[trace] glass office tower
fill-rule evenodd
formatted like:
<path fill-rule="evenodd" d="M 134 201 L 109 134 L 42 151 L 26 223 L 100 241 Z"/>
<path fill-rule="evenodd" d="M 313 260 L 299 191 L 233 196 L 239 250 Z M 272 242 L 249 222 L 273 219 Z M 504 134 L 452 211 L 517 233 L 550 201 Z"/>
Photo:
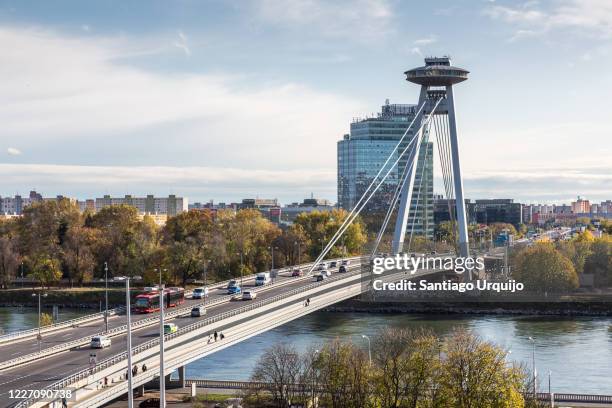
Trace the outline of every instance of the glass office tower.
<path fill-rule="evenodd" d="M 353 121 L 350 126 L 350 133 L 344 136 L 338 143 L 338 203 L 343 209 L 352 210 L 385 162 L 414 118 L 417 109 L 415 105 L 401 104 L 389 104 L 388 99 L 377 116 Z M 413 197 L 407 229 L 407 233 L 413 228 L 416 235 L 433 236 L 433 144 L 429 142 L 427 132 L 420 149 Z M 381 177 L 391 169 L 391 173 L 363 211 L 370 212 L 386 212 L 405 167 L 406 157 L 400 160 L 398 166 L 391 168 L 406 144 L 402 145 L 382 171 Z M 410 141 L 419 125 L 415 124 L 407 135 L 406 142 Z"/>

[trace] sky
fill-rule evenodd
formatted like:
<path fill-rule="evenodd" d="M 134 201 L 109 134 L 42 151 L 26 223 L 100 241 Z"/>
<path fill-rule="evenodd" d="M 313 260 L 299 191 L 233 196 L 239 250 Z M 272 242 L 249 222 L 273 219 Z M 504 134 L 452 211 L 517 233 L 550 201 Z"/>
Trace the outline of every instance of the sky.
<path fill-rule="evenodd" d="M 608 0 L 496 1 L 472 0 L 425 1 L 371 0 L 114 1 L 84 2 L 79 0 L 33 1 L 0 1 L 0 195 L 9 196 L 35 189 L 47 197 L 61 194 L 82 199 L 110 195 L 178 194 L 195 201 L 237 201 L 248 197 L 277 198 L 286 204 L 312 195 L 336 201 L 336 145 L 353 119 L 376 113 L 387 98 L 393 103 L 417 103 L 418 87 L 405 81 L 403 71 L 422 65 L 424 56 L 451 55 L 453 64 L 470 70 L 470 79 L 455 88 L 461 162 L 467 198 L 512 198 L 525 203 L 569 202 L 579 195 L 595 202 L 612 198 L 612 2 Z M 438 178 L 435 191 L 442 192 Z"/>

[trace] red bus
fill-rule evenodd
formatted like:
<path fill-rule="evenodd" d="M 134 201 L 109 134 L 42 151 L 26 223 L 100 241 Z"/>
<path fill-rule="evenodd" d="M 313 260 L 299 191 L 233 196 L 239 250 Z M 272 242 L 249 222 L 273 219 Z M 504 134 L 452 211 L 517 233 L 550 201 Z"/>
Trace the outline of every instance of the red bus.
<path fill-rule="evenodd" d="M 151 313 L 160 310 L 159 299 L 159 290 L 144 293 L 136 296 L 134 308 L 136 312 L 143 313 Z M 166 288 L 164 292 L 164 298 L 165 308 L 178 306 L 185 301 L 184 288 L 172 287 L 170 288 Z"/>

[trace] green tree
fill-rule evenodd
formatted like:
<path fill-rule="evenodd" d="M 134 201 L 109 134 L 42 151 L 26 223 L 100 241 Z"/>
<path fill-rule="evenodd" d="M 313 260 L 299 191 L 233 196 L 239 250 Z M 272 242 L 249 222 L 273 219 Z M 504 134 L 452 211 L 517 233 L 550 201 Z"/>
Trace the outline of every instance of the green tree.
<path fill-rule="evenodd" d="M 608 235 L 606 235 L 601 238 L 595 239 L 591 246 L 591 254 L 586 258 L 584 266 L 584 272 L 587 273 L 594 274 L 595 286 L 600 287 L 606 287 L 612 285 L 612 238 Z"/>
<path fill-rule="evenodd" d="M 543 242 L 524 249 L 517 254 L 513 274 L 514 278 L 524 283 L 527 290 L 541 292 L 552 292 L 572 290 L 578 287 L 578 277 L 571 261 L 554 248 L 553 244 Z"/>

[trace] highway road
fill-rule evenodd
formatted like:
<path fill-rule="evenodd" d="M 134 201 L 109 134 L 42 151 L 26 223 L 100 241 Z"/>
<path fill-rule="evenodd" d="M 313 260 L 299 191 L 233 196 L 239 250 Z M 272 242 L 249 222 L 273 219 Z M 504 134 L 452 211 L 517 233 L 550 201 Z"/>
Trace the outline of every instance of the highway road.
<path fill-rule="evenodd" d="M 40 347 L 43 351 L 47 348 L 73 340 L 97 334 L 105 331 L 104 319 L 99 319 L 91 322 L 84 323 L 78 327 L 61 329 L 50 333 L 43 333 Z M 0 345 L 0 362 L 7 361 L 25 355 L 39 351 L 39 345 L 38 340 L 34 339 L 23 340 L 13 343 L 7 343 Z M 109 317 L 109 330 L 118 327 L 125 325 L 127 321 L 125 313 Z M 203 303 L 203 300 L 197 299 L 186 298 L 185 303 L 177 307 L 167 309 L 168 312 L 184 308 L 190 310 L 192 306 Z M 212 289 L 208 301 L 213 301 L 227 296 L 226 290 L 222 289 Z M 133 323 L 145 318 L 157 315 L 159 313 L 140 314 L 132 313 L 131 319 Z M 254 277 L 244 278 L 245 287 L 250 287 L 254 285 Z M 214 284 L 208 287 L 214 287 Z"/>
<path fill-rule="evenodd" d="M 111 347 L 101 350 L 91 350 L 88 346 L 64 352 L 17 367 L 0 372 L 0 407 L 11 406 L 18 400 L 9 400 L 9 390 L 26 389 L 40 389 L 88 366 L 90 353 L 95 353 L 99 361 L 126 350 L 126 334 L 113 337 Z M 286 283 L 280 286 L 272 287 L 263 291 L 258 292 L 257 300 L 265 299 L 302 286 L 308 285 L 313 281 L 312 277 L 297 278 L 289 276 L 289 271 L 279 275 L 278 280 Z M 205 317 L 221 313 L 243 306 L 246 301 L 231 301 L 210 307 L 204 317 L 200 318 L 193 318 L 187 315 L 173 320 L 179 327 L 187 325 Z M 148 327 L 132 331 L 132 341 L 133 347 L 159 336 L 159 325 Z M 104 324 L 96 323 L 89 327 L 77 328 L 71 337 L 76 338 L 81 337 L 88 331 L 96 333 Z M 216 290 L 209 299 L 214 299 L 223 296 L 227 296 L 224 291 Z M 113 324 L 119 325 L 126 317 L 117 317 Z M 251 280 L 245 283 L 244 288 L 253 287 L 255 283 Z M 56 333 L 53 337 L 65 335 L 65 333 Z M 18 346 L 29 343 L 25 342 L 14 345 Z M 199 301 L 189 300 L 190 302 L 199 303 Z M 4 351 L 5 347 L 1 347 L 0 351 Z M 359 267 L 353 264 L 352 268 Z M 57 338 L 53 341 L 62 341 Z"/>

